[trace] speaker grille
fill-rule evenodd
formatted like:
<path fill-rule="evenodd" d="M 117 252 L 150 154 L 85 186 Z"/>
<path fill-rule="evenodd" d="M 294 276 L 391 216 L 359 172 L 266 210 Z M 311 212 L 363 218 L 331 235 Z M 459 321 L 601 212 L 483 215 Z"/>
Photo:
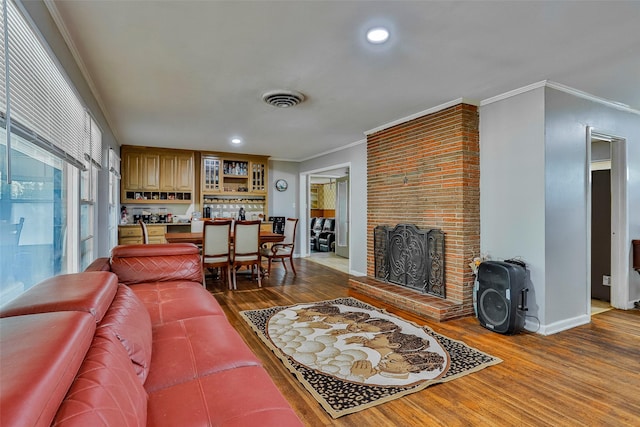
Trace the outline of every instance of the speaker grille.
<path fill-rule="evenodd" d="M 497 327 L 501 326 L 508 320 L 509 312 L 508 301 L 499 292 L 494 289 L 489 289 L 481 295 L 479 303 L 481 312 L 488 324 Z"/>

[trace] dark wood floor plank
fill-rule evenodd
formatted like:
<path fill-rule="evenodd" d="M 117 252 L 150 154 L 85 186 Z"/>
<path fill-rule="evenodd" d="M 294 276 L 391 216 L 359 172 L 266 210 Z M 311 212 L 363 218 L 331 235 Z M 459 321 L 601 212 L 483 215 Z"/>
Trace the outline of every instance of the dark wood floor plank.
<path fill-rule="evenodd" d="M 228 291 L 221 282 L 209 278 L 207 287 L 221 303 L 229 320 L 260 359 L 276 384 L 305 423 L 309 426 L 477 426 L 627 426 L 640 425 L 640 310 L 611 310 L 594 316 L 591 323 L 549 336 L 526 332 L 513 336 L 500 335 L 481 327 L 475 318 L 465 318 L 439 323 L 431 322 L 372 301 L 365 295 L 357 295 L 360 299 L 422 325 L 427 325 L 437 332 L 502 359 L 502 363 L 444 384 L 438 384 L 408 396 L 334 420 L 328 415 L 278 359 L 261 341 L 240 315 L 239 311 L 327 300 L 348 296 L 348 275 L 303 259 L 295 259 L 297 277 L 276 264 L 260 290 L 247 276 L 238 276 L 238 291 Z"/>

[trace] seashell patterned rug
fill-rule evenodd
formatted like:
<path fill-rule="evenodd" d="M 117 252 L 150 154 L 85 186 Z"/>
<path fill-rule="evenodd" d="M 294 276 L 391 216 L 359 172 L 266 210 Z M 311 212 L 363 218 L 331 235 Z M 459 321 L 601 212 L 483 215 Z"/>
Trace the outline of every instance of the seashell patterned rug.
<path fill-rule="evenodd" d="M 427 326 L 421 326 L 353 298 L 341 298 L 333 300 L 256 310 L 248 310 L 240 313 L 262 340 L 297 378 L 330 415 L 335 418 L 390 401 L 424 389 L 431 385 L 449 381 L 501 362 L 497 358 L 437 333 Z"/>

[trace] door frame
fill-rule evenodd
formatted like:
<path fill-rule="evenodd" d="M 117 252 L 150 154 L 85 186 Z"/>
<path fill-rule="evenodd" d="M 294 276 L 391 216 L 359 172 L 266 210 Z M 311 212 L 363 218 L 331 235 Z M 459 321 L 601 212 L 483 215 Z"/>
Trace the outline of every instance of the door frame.
<path fill-rule="evenodd" d="M 625 309 L 634 308 L 629 302 L 629 260 L 628 218 L 627 183 L 626 138 L 615 135 L 609 132 L 598 131 L 591 127 L 587 127 L 587 139 L 586 161 L 587 186 L 586 190 L 587 206 L 586 212 L 587 224 L 586 260 L 587 264 L 587 309 L 590 316 L 591 296 L 591 229 L 592 221 L 591 214 L 592 204 L 591 145 L 594 138 L 611 142 L 611 282 L 611 305 L 616 308 Z"/>
<path fill-rule="evenodd" d="M 350 201 L 349 199 L 350 193 L 349 189 L 350 185 L 349 173 L 348 175 L 336 179 L 336 221 L 335 244 L 335 255 L 345 258 L 344 255 L 339 254 L 339 252 L 346 253 L 346 259 L 349 257 L 350 245 L 349 235 L 350 231 L 349 229 L 350 219 Z M 346 185 L 346 207 L 345 205 L 346 217 L 343 221 L 338 220 L 341 216 L 339 212 L 341 207 L 339 185 L 344 182 Z M 342 247 L 338 243 L 340 235 L 342 231 L 341 222 L 345 222 L 346 244 L 344 245 L 344 249 L 338 249 Z"/>
<path fill-rule="evenodd" d="M 299 200 L 301 200 L 298 216 L 299 216 L 299 230 L 309 230 L 309 224 L 308 219 L 310 216 L 310 179 L 312 175 L 316 175 L 336 169 L 345 168 L 351 173 L 351 162 L 347 162 L 307 171 L 300 172 L 299 177 L 300 186 Z M 308 232 L 300 232 L 300 242 L 301 244 L 300 257 L 308 257 L 310 254 L 310 233 Z M 351 189 L 351 185 L 349 185 L 349 200 L 348 213 L 349 211 L 348 226 L 351 230 L 351 202 L 352 198 Z M 349 244 L 349 271 L 351 271 L 352 248 Z"/>

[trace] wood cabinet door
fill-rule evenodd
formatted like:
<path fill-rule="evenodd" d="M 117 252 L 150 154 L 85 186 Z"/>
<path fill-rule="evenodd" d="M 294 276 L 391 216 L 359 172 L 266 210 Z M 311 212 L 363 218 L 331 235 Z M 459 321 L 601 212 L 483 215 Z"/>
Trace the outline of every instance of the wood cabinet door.
<path fill-rule="evenodd" d="M 248 190 L 253 193 L 267 193 L 267 164 L 264 162 L 251 162 L 251 172 L 250 170 L 251 188 Z"/>
<path fill-rule="evenodd" d="M 122 159 L 122 185 L 125 190 L 142 190 L 142 153 L 126 153 Z"/>
<path fill-rule="evenodd" d="M 201 191 L 207 193 L 216 193 L 221 192 L 222 176 L 222 161 L 220 158 L 209 156 L 203 156 L 202 160 L 201 181 Z"/>
<path fill-rule="evenodd" d="M 164 154 L 160 156 L 159 187 L 161 191 L 175 191 L 176 189 L 177 158 L 175 155 L 164 155 Z"/>
<path fill-rule="evenodd" d="M 194 191 L 194 155 L 177 155 L 175 158 L 176 162 L 175 183 L 175 191 Z"/>
<path fill-rule="evenodd" d="M 142 154 L 142 190 L 159 190 L 160 185 L 159 180 L 160 156 L 156 154 Z"/>

